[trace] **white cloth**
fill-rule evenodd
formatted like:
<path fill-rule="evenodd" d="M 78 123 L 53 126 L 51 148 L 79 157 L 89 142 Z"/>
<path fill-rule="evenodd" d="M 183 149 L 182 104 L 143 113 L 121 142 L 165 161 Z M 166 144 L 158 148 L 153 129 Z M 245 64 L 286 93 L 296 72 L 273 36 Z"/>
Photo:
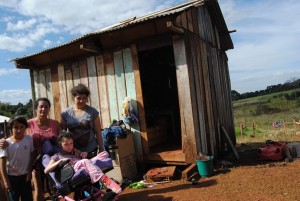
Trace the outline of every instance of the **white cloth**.
<path fill-rule="evenodd" d="M 18 142 L 14 142 L 9 139 L 11 138 L 7 138 L 6 141 L 10 144 L 4 149 L 0 149 L 0 158 L 5 157 L 9 158 L 8 159 L 7 170 L 7 174 L 10 175 L 15 176 L 24 175 L 28 173 L 28 168 L 30 164 L 31 154 L 34 150 L 32 137 L 26 134 L 22 140 Z"/>

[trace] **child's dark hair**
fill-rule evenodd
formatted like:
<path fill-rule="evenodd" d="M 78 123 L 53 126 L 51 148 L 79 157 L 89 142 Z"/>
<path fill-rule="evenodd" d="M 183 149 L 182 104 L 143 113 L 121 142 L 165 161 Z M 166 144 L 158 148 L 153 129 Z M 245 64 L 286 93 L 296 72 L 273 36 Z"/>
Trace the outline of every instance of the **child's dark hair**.
<path fill-rule="evenodd" d="M 8 120 L 8 125 L 9 129 L 13 130 L 12 129 L 15 123 L 19 123 L 25 125 L 25 128 L 28 128 L 28 124 L 26 118 L 22 116 L 18 115 L 20 116 L 15 116 L 11 117 L 9 121 Z"/>
<path fill-rule="evenodd" d="M 77 96 L 79 94 L 84 94 L 88 97 L 90 95 L 90 91 L 87 86 L 86 86 L 83 84 L 78 84 L 78 85 L 74 87 L 71 89 L 71 93 L 73 97 Z"/>
<path fill-rule="evenodd" d="M 61 130 L 59 135 L 57 139 L 59 145 L 64 139 L 64 138 L 71 139 L 73 139 L 74 141 L 73 135 L 74 134 L 70 132 L 65 130 Z"/>
<path fill-rule="evenodd" d="M 34 109 L 37 109 L 38 106 L 40 101 L 44 101 L 48 103 L 50 109 L 51 105 L 50 100 L 49 99 L 45 97 L 40 97 L 42 98 L 38 98 L 35 102 L 34 105 Z"/>

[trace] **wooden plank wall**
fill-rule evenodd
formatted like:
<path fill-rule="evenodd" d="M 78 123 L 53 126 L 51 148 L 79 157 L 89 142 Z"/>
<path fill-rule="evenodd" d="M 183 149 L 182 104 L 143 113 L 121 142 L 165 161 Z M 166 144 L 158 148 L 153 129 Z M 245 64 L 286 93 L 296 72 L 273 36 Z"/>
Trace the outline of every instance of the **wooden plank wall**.
<path fill-rule="evenodd" d="M 60 120 L 60 112 L 73 104 L 73 99 L 70 92 L 71 88 L 81 83 L 87 85 L 91 92 L 89 104 L 94 107 L 99 111 L 102 125 L 103 128 L 108 127 L 113 119 L 119 120 L 123 118 L 122 113 L 122 102 L 126 96 L 130 96 L 133 101 L 133 108 L 138 112 L 138 104 L 143 106 L 143 100 L 140 94 L 137 102 L 136 84 L 141 85 L 139 75 L 134 72 L 138 70 L 138 65 L 136 47 L 133 45 L 132 47 L 121 49 L 114 51 L 107 51 L 102 54 L 87 56 L 89 57 L 78 58 L 71 61 L 67 61 L 48 67 L 31 70 L 32 89 L 34 89 L 33 100 L 35 100 L 39 97 L 48 97 L 52 103 L 52 105 L 50 117 L 55 119 Z M 140 128 L 138 123 L 130 128 L 134 134 L 137 163 L 141 163 L 143 150 L 142 151 Z M 145 122 L 142 118 L 140 121 Z M 142 88 L 139 85 L 137 88 Z"/>
<path fill-rule="evenodd" d="M 190 69 L 188 66 L 187 58 L 190 58 L 186 54 L 186 49 L 184 40 L 180 37 L 173 37 L 173 45 L 175 58 L 176 72 L 177 83 L 179 102 L 180 113 L 181 123 L 182 148 L 182 149 L 186 156 L 186 163 L 193 163 L 195 159 L 195 154 L 197 153 L 195 141 L 196 138 L 194 133 L 199 131 L 194 129 L 198 127 L 193 124 L 196 123 L 198 122 L 194 122 L 195 118 L 197 117 L 193 116 L 193 107 L 195 99 L 190 97 L 195 97 L 190 94 L 192 90 L 190 89 L 194 89 L 194 83 L 187 83 L 187 79 L 189 81 Z"/>
<path fill-rule="evenodd" d="M 197 145 L 197 152 L 215 155 L 220 151 L 224 149 L 224 141 L 222 136 L 218 129 L 218 125 L 223 125 L 230 134 L 233 141 L 235 142 L 235 136 L 233 124 L 233 116 L 231 100 L 231 91 L 229 74 L 226 53 L 220 50 L 218 30 L 211 20 L 209 12 L 205 6 L 191 9 L 180 14 L 175 21 L 176 25 L 185 29 L 184 38 L 185 43 L 186 59 L 188 70 L 188 74 L 186 78 L 189 82 L 193 117 L 192 123 L 195 127 L 194 129 Z M 183 140 L 183 144 L 188 142 Z"/>

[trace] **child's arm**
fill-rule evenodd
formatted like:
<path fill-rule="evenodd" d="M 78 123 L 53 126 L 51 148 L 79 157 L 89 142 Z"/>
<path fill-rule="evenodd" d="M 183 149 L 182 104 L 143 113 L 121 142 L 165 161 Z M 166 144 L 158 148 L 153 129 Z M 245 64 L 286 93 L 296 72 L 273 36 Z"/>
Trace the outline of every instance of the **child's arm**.
<path fill-rule="evenodd" d="M 32 177 L 33 164 L 34 162 L 33 163 L 34 159 L 34 154 L 35 156 L 34 152 L 31 152 L 30 155 L 30 162 L 28 168 L 27 178 L 27 182 L 31 181 Z"/>
<path fill-rule="evenodd" d="M 7 191 L 10 191 L 11 187 L 9 179 L 8 179 L 6 167 L 7 157 L 1 157 L 0 160 L 0 172 L 2 179 L 4 183 L 4 186 Z"/>
<path fill-rule="evenodd" d="M 65 161 L 70 159 L 68 159 L 64 158 L 66 159 L 61 159 L 57 161 L 51 160 L 50 161 L 48 165 L 45 169 L 44 171 L 46 175 L 47 174 L 51 172 L 58 166 L 60 162 Z"/>

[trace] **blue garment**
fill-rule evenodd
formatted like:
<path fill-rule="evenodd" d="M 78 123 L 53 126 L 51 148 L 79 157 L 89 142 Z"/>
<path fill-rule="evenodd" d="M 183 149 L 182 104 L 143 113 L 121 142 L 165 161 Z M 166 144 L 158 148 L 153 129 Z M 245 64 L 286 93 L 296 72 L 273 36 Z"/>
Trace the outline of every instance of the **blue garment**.
<path fill-rule="evenodd" d="M 127 133 L 122 127 L 118 126 L 111 126 L 107 128 L 105 128 L 102 132 L 102 136 L 105 150 L 108 152 L 109 152 L 109 145 L 113 145 L 115 144 L 115 140 L 117 137 L 121 138 L 125 138 L 127 137 Z"/>

